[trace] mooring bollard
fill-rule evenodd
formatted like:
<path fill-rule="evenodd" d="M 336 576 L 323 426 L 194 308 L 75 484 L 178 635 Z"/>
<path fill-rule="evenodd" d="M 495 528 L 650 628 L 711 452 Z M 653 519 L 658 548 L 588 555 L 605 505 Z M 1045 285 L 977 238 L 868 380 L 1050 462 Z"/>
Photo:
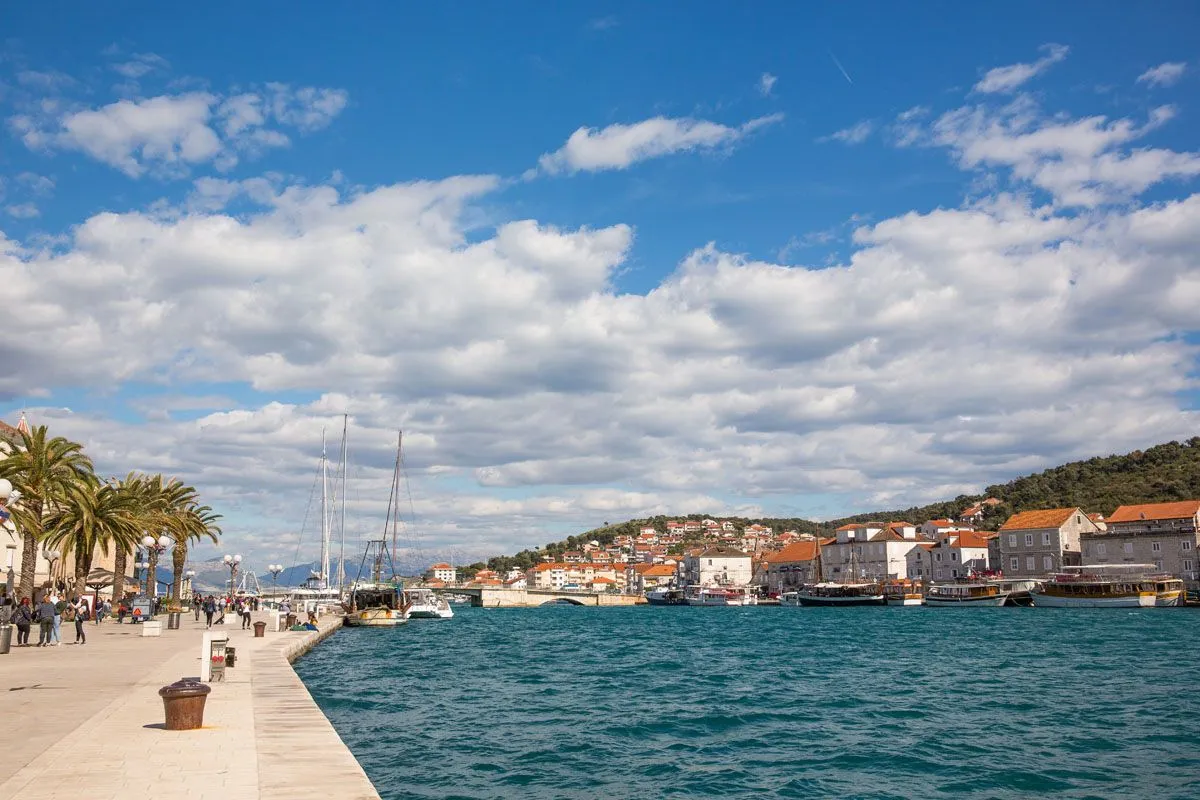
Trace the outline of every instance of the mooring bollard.
<path fill-rule="evenodd" d="M 165 718 L 165 729 L 170 730 L 190 730 L 202 727 L 204 710 L 207 696 L 211 691 L 210 687 L 193 678 L 183 678 L 172 684 L 161 688 L 158 692 L 163 699 Z"/>
<path fill-rule="evenodd" d="M 254 638 L 264 638 L 267 624 L 263 621 L 254 622 Z"/>

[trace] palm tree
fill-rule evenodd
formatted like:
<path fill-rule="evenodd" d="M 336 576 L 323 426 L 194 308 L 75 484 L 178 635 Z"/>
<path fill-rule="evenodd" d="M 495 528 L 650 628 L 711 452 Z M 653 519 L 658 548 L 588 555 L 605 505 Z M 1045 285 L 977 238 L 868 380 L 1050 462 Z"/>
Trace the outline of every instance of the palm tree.
<path fill-rule="evenodd" d="M 176 544 L 173 553 L 173 577 L 171 596 L 177 603 L 181 601 L 182 574 L 186 563 L 190 542 L 205 539 L 217 543 L 222 532 L 217 523 L 221 515 L 214 513 L 210 506 L 191 503 L 181 515 L 180 524 L 173 532 Z"/>
<path fill-rule="evenodd" d="M 103 554 L 107 554 L 110 544 L 121 550 L 129 548 L 139 538 L 142 522 L 141 509 L 135 497 L 117 484 L 92 482 L 72 488 L 68 501 L 52 510 L 45 519 L 45 541 L 53 545 L 73 549 L 75 554 L 75 586 L 79 589 L 86 585 L 95 552 L 99 549 Z"/>
<path fill-rule="evenodd" d="M 0 461 L 0 477 L 8 478 L 22 494 L 22 501 L 9 510 L 22 531 L 23 541 L 22 561 L 18 595 L 22 598 L 32 598 L 38 543 L 44 536 L 43 513 L 69 502 L 77 488 L 95 481 L 92 462 L 82 451 L 82 445 L 60 437 L 48 438 L 46 426 L 37 426 L 30 431 L 22 430 L 5 438 L 10 450 Z"/>
<path fill-rule="evenodd" d="M 117 491 L 126 496 L 137 509 L 139 526 L 132 536 L 114 539 L 115 548 L 114 563 L 113 602 L 117 604 L 124 594 L 124 584 L 128 555 L 137 549 L 140 539 L 140 531 L 150 525 L 155 516 L 158 499 L 149 477 L 138 473 L 129 473 L 123 480 L 116 482 Z"/>

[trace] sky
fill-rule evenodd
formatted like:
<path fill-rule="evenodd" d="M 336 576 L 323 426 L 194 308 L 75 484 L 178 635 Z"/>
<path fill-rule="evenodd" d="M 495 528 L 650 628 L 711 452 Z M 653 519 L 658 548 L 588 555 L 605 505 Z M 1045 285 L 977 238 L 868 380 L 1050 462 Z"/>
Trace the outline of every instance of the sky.
<path fill-rule="evenodd" d="M 1193 436 L 1200 427 L 1200 294 L 1199 9 L 1193 3 L 762 4 L 548 3 L 166 4 L 6 4 L 0 70 L 0 420 L 27 419 L 83 443 L 102 474 L 157 471 L 191 482 L 224 518 L 225 541 L 196 558 L 241 551 L 252 569 L 316 558 L 315 485 L 323 430 L 334 455 L 347 414 L 346 559 L 384 526 L 398 430 L 403 430 L 405 556 L 467 560 L 542 544 L 606 523 L 655 514 L 832 517 L 946 499 L 1061 463 Z"/>

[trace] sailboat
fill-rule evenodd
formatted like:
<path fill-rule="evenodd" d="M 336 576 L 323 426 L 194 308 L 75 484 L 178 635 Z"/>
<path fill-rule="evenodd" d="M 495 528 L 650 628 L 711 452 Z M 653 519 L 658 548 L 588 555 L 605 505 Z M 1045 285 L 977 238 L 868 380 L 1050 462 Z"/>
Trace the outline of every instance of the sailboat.
<path fill-rule="evenodd" d="M 293 590 L 291 595 L 301 606 L 301 610 L 319 613 L 341 612 L 342 608 L 344 579 L 344 538 L 346 503 L 345 479 L 346 473 L 348 415 L 344 415 L 341 448 L 342 474 L 340 542 L 337 579 L 332 574 L 332 523 L 334 510 L 330 501 L 330 483 L 328 471 L 329 460 L 327 454 L 324 429 L 321 440 L 321 454 L 319 466 L 321 493 L 320 507 L 321 535 L 320 569 L 311 571 L 304 585 Z"/>
<path fill-rule="evenodd" d="M 393 548 L 395 537 L 395 519 L 398 515 L 398 496 L 397 491 L 401 462 L 400 457 L 402 434 L 398 441 L 396 462 L 383 533 L 383 537 L 368 542 L 354 582 L 351 586 L 346 602 L 345 625 L 353 627 L 392 627 L 407 622 L 409 605 L 406 600 L 402 581 L 397 574 L 386 539 L 390 523 L 392 528 Z M 363 571 L 369 560 L 371 564 L 369 579 L 363 580 Z M 386 580 L 384 574 L 385 563 L 388 569 Z"/>

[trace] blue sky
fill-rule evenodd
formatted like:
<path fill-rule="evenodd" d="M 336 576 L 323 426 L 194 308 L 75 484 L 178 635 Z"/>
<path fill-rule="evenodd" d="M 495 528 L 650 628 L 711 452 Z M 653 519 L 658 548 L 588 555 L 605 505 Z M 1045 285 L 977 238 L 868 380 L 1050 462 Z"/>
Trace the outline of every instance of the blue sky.
<path fill-rule="evenodd" d="M 271 560 L 295 533 L 321 428 L 353 415 L 363 496 L 387 481 L 389 429 L 405 426 L 425 548 L 435 552 L 494 553 L 641 513 L 797 514 L 823 517 L 950 496 L 1065 460 L 1148 445 L 1195 430 L 1194 229 L 1197 86 L 1194 4 L 758 4 L 752 13 L 723 4 L 362 4 L 346 9 L 215 4 L 189 8 L 132 3 L 7 8 L 1 78 L 0 219 L 10 320 L 26 330 L 0 349 L 0 418 L 20 413 L 87 441 L 103 469 L 177 471 L 225 504 L 232 542 Z M 369 531 L 381 509 L 369 500 L 356 509 L 356 532 Z"/>

